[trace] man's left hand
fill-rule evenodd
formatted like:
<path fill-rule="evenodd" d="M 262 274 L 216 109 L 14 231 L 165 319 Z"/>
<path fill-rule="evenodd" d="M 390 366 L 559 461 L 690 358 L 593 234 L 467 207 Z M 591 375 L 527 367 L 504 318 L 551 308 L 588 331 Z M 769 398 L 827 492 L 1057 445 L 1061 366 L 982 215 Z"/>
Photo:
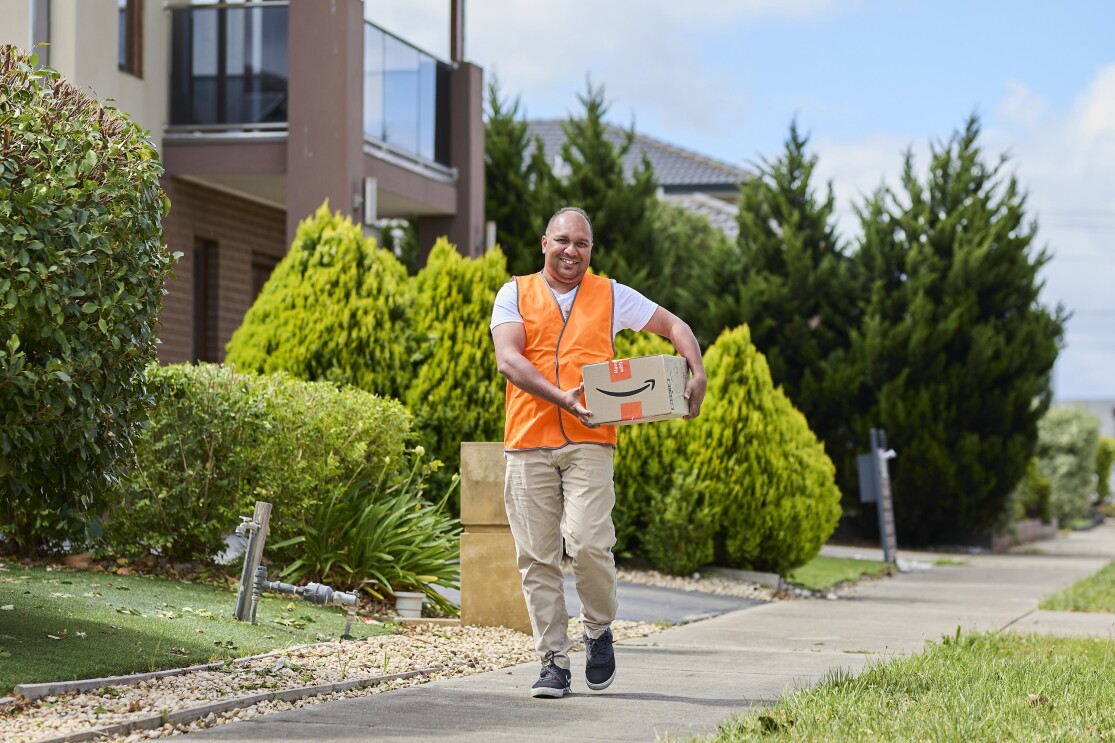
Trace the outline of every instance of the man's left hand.
<path fill-rule="evenodd" d="M 689 414 L 683 417 L 686 419 L 692 419 L 698 416 L 704 399 L 707 385 L 707 378 L 704 374 L 691 377 L 686 384 L 684 394 L 684 398 L 688 401 L 689 409 Z"/>

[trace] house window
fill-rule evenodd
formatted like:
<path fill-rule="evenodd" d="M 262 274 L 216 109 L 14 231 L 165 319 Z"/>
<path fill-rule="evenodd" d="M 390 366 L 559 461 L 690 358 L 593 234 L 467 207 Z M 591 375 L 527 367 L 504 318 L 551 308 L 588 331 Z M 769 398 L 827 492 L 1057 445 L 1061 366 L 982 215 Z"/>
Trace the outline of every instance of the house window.
<path fill-rule="evenodd" d="M 118 8 L 118 68 L 122 71 L 142 78 L 142 0 L 117 0 Z"/>
<path fill-rule="evenodd" d="M 193 257 L 193 339 L 192 358 L 193 362 L 218 361 L 217 339 L 218 293 L 218 242 L 203 238 L 195 238 Z"/>
<path fill-rule="evenodd" d="M 253 252 L 251 265 L 252 293 L 251 298 L 253 302 L 260 292 L 270 277 L 275 267 L 278 263 L 279 259 L 263 253 Z"/>

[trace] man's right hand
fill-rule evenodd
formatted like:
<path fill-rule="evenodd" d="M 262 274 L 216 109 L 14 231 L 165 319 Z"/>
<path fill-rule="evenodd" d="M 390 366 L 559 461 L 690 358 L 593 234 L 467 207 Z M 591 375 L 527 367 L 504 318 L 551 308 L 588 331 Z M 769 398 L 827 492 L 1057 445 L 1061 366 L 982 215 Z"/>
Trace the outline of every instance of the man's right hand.
<path fill-rule="evenodd" d="M 567 412 L 576 416 L 583 425 L 591 427 L 596 427 L 591 421 L 592 413 L 582 403 L 582 398 L 584 390 L 583 381 L 579 386 L 570 390 L 563 391 L 561 396 L 562 400 L 560 407 Z"/>

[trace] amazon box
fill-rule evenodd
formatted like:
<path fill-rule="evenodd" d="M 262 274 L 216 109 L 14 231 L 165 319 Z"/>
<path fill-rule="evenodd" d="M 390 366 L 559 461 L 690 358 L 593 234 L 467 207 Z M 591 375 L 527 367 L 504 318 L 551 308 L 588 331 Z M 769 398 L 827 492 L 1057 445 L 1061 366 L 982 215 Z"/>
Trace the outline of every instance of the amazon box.
<path fill-rule="evenodd" d="M 586 365 L 582 366 L 586 407 L 593 413 L 592 422 L 599 425 L 621 425 L 657 421 L 682 417 L 688 414 L 688 403 L 683 396 L 689 376 L 686 360 L 682 357 L 665 355 L 653 355 Z"/>

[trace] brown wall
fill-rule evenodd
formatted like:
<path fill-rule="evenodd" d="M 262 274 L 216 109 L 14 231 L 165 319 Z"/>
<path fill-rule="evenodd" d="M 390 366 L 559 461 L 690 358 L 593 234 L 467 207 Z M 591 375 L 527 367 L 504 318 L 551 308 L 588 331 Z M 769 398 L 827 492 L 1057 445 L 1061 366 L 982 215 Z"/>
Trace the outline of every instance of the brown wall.
<path fill-rule="evenodd" d="M 198 238 L 216 241 L 216 281 L 214 286 L 216 310 L 213 316 L 213 333 L 209 343 L 211 360 L 224 360 L 224 346 L 241 322 L 252 301 L 252 252 L 280 259 L 287 251 L 285 211 L 176 178 L 164 178 L 163 186 L 171 201 L 171 210 L 163 224 L 170 251 L 184 253 L 175 269 L 176 276 L 168 282 L 162 317 L 159 357 L 162 364 L 194 361 L 194 292 L 195 243 Z"/>

